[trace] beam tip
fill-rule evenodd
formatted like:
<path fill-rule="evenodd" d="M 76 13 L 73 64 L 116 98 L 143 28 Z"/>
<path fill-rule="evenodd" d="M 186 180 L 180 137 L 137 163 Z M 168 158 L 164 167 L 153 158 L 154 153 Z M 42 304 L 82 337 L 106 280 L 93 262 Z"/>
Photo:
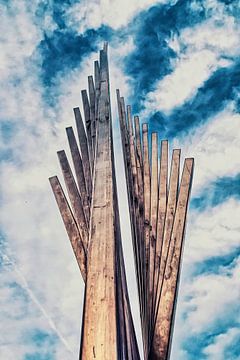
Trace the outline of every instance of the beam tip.
<path fill-rule="evenodd" d="M 61 150 L 57 151 L 58 158 L 59 157 L 65 156 L 65 151 L 64 150 Z"/>

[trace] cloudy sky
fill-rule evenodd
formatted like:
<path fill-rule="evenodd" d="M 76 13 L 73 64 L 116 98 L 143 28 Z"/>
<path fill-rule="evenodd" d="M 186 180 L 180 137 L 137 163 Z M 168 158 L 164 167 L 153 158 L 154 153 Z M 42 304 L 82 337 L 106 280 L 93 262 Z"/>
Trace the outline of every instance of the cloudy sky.
<path fill-rule="evenodd" d="M 115 142 L 118 151 L 120 142 L 117 123 L 115 89 L 119 87 L 136 114 L 149 123 L 150 129 L 159 131 L 159 137 L 169 139 L 172 147 L 181 147 L 183 156 L 195 156 L 195 172 L 190 206 L 171 360 L 240 360 L 240 288 L 239 281 L 240 259 L 239 223 L 240 209 L 240 56 L 240 10 L 238 0 L 161 0 L 131 0 L 125 1 L 109 0 L 53 0 L 49 1 L 31 0 L 0 0 L 0 121 L 0 171 L 1 175 L 0 222 L 0 360 L 63 360 L 77 359 L 79 346 L 81 309 L 83 300 L 83 283 L 48 182 L 48 177 L 60 173 L 55 151 L 65 148 L 69 155 L 64 128 L 73 124 L 72 108 L 80 105 L 80 90 L 86 88 L 88 75 L 93 73 L 92 63 L 105 39 L 109 42 L 109 50 Z M 117 151 L 116 157 L 123 238 L 133 311 L 140 343 L 139 319 L 129 226 L 121 152 Z"/>

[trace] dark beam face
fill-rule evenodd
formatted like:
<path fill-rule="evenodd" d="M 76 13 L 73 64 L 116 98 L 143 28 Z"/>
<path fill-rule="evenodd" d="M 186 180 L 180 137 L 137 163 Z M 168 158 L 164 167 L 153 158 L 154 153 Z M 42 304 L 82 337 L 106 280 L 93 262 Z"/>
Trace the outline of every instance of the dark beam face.
<path fill-rule="evenodd" d="M 118 360 L 140 360 L 128 294 L 120 227 L 113 147 L 107 44 L 104 44 L 99 60 L 94 62 L 94 75 L 88 76 L 88 90 L 82 90 L 81 95 L 83 106 L 83 118 L 79 108 L 74 109 L 77 132 L 77 139 L 71 126 L 66 130 L 74 168 L 74 174 L 64 151 L 59 151 L 58 156 L 68 195 L 67 199 L 57 177 L 50 178 L 50 182 L 80 270 L 85 284 L 85 289 L 80 359 Z M 140 310 L 145 359 L 153 359 L 166 360 L 169 356 L 181 262 L 188 204 L 193 174 L 193 159 L 185 159 L 182 175 L 179 183 L 180 149 L 173 150 L 170 172 L 168 168 L 168 141 L 160 139 L 157 133 L 149 134 L 147 123 L 140 126 L 139 116 L 132 117 L 131 106 L 126 107 L 124 99 L 117 89 L 117 99 L 128 199 L 129 210 Z"/>

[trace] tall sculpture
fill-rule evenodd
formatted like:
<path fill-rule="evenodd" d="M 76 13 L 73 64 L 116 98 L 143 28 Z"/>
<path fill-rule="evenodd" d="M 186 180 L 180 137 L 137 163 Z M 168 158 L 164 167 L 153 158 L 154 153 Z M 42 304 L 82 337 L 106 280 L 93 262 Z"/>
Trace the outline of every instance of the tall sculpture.
<path fill-rule="evenodd" d="M 106 42 L 100 53 L 100 59 L 94 63 L 94 77 L 88 76 L 88 91 L 81 91 L 84 114 L 84 122 L 79 108 L 75 108 L 74 112 L 79 143 L 71 127 L 66 129 L 73 162 L 75 175 L 73 174 L 64 151 L 59 151 L 58 155 L 68 194 L 69 202 L 56 176 L 50 178 L 50 182 L 74 252 L 85 284 L 81 342 L 79 359 L 88 360 L 93 359 L 112 360 L 116 359 L 131 360 L 140 359 L 128 294 L 122 246 L 114 161 L 107 47 Z M 179 185 L 180 150 L 173 150 L 170 175 L 168 181 L 168 141 L 163 139 L 159 152 L 158 133 L 153 133 L 149 136 L 147 124 L 143 124 L 141 132 L 138 116 L 134 116 L 133 122 L 130 105 L 125 108 L 124 100 L 117 89 L 117 97 L 128 198 L 138 291 L 145 359 L 154 359 L 165 360 L 169 358 L 179 277 L 187 210 L 193 172 L 193 158 L 185 159 L 181 180 Z"/>

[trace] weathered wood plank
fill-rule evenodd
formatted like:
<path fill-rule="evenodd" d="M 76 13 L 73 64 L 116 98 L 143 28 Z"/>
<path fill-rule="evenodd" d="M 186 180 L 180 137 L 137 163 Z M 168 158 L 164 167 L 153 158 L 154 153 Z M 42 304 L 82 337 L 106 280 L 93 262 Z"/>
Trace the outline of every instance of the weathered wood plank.
<path fill-rule="evenodd" d="M 74 113 L 76 124 L 78 134 L 79 142 L 81 153 L 84 172 L 84 175 L 89 198 L 89 202 L 91 203 L 92 195 L 92 180 L 90 163 L 88 147 L 86 134 L 82 119 L 81 113 L 79 108 L 74 108 Z"/>
<path fill-rule="evenodd" d="M 156 247 L 155 264 L 154 287 L 154 294 L 153 315 L 153 319 L 155 318 L 154 314 L 156 313 L 156 303 L 157 291 L 159 279 L 159 272 L 160 268 L 161 254 L 163 238 L 164 227 L 166 214 L 167 199 L 167 195 L 168 189 L 167 190 L 168 178 L 168 141 L 164 139 L 161 143 L 160 166 L 159 182 L 158 201 L 158 206 L 157 229 L 157 236 Z"/>
<path fill-rule="evenodd" d="M 91 129 L 92 131 L 91 117 L 90 106 L 87 92 L 86 90 L 82 90 L 81 93 L 82 97 L 82 101 L 83 105 L 84 115 L 86 130 L 88 147 L 90 164 L 91 172 L 92 175 L 93 167 L 93 155 L 92 138 L 92 134 Z"/>
<path fill-rule="evenodd" d="M 93 165 L 94 167 L 95 156 L 95 152 L 96 134 L 96 124 L 95 113 L 96 95 L 95 88 L 93 78 L 93 76 L 88 76 L 88 88 L 89 92 L 90 108 L 91 134 L 92 140 L 91 138 L 92 145 L 93 161 Z"/>
<path fill-rule="evenodd" d="M 84 172 L 81 155 L 80 154 L 76 139 L 72 127 L 67 127 L 66 130 L 69 144 L 72 157 L 76 176 L 78 187 L 80 194 L 84 210 L 86 221 L 88 226 L 90 218 L 90 204 L 85 181 Z"/>
<path fill-rule="evenodd" d="M 139 294 L 140 300 L 140 307 L 142 326 L 142 330 L 143 334 L 146 333 L 146 296 L 145 298 L 146 290 L 146 268 L 145 259 L 146 255 L 145 253 L 144 230 L 144 196 L 143 173 L 143 159 L 141 137 L 140 130 L 139 117 L 134 115 L 135 140 L 135 147 L 136 161 L 137 171 L 138 193 L 138 200 L 139 216 L 139 220 L 137 226 L 138 226 L 139 240 L 138 242 L 140 246 L 139 251 L 141 262 L 140 266 L 141 278 L 142 282 L 141 287 Z M 144 348 L 146 348 L 146 344 L 144 341 Z"/>
<path fill-rule="evenodd" d="M 163 239 L 162 244 L 160 264 L 158 286 L 157 290 L 156 311 L 155 316 L 157 316 L 158 311 L 158 307 L 160 296 L 165 266 L 166 265 L 167 255 L 169 247 L 172 229 L 175 213 L 177 201 L 178 190 L 179 178 L 180 156 L 180 150 L 178 149 L 173 150 L 170 176 L 168 197 L 164 229 Z"/>
<path fill-rule="evenodd" d="M 108 86 L 109 85 L 109 81 L 108 66 L 107 52 L 103 49 L 104 50 L 100 50 L 100 73 L 101 81 L 107 81 Z M 109 94 L 108 95 L 109 97 Z"/>
<path fill-rule="evenodd" d="M 74 178 L 69 164 L 64 150 L 57 152 L 58 157 L 64 178 L 70 201 L 72 206 L 73 211 L 81 236 L 84 246 L 84 247 L 87 252 L 88 244 L 88 228 L 86 219 L 83 207 L 82 200 L 80 195 Z"/>
<path fill-rule="evenodd" d="M 152 314 L 154 302 L 154 285 L 155 263 L 156 246 L 157 230 L 158 203 L 158 137 L 157 133 L 152 133 L 151 136 L 151 199 L 150 204 L 151 202 L 150 217 L 150 233 L 149 256 L 149 295 L 148 299 L 149 319 L 149 338 L 150 340 L 152 329 Z"/>
<path fill-rule="evenodd" d="M 171 333 L 173 329 L 174 313 L 178 283 L 182 252 L 188 203 L 192 180 L 194 162 L 192 158 L 185 159 L 182 177 L 174 220 L 169 248 L 163 282 L 157 319 L 152 349 L 150 358 L 154 360 L 165 360 L 168 358 L 170 347 Z"/>
<path fill-rule="evenodd" d="M 82 275 L 84 281 L 86 281 L 87 265 L 86 267 L 87 262 L 86 255 L 84 247 L 80 233 L 74 217 L 72 213 L 71 209 L 65 196 L 60 183 L 56 175 L 53 177 L 49 178 L 50 183 L 61 215 L 73 249 L 76 259 Z"/>
<path fill-rule="evenodd" d="M 136 266 L 137 279 L 138 283 L 139 296 L 139 300 L 141 311 L 142 311 L 143 287 L 143 274 L 142 270 L 141 245 L 141 230 L 139 226 L 140 217 L 139 210 L 139 198 L 138 179 L 137 170 L 136 155 L 134 137 L 133 126 L 132 119 L 131 108 L 128 104 L 127 109 L 127 118 L 129 139 L 130 153 L 131 168 L 132 186 L 133 198 L 132 196 L 133 208 L 135 236 L 135 239 L 133 239 L 134 243 L 134 247 Z"/>
<path fill-rule="evenodd" d="M 148 126 L 145 122 L 142 127 L 143 145 L 143 174 L 144 196 L 144 234 L 145 256 L 145 293 L 145 297 L 144 301 L 145 305 L 145 328 L 144 332 L 145 332 L 144 336 L 145 340 L 145 352 L 147 352 L 148 346 L 149 323 L 149 319 L 150 315 L 148 310 L 149 288 L 149 267 L 150 245 L 150 226 L 151 194 L 151 184 L 150 169 L 149 154 L 148 131 Z"/>
<path fill-rule="evenodd" d="M 95 174 L 94 184 L 91 223 L 91 232 L 88 256 L 88 275 L 85 295 L 83 325 L 81 349 L 80 359 L 118 360 L 117 337 L 116 306 L 115 291 L 116 282 L 115 261 L 115 245 L 114 222 L 113 193 L 112 168 L 111 154 L 112 150 L 111 146 L 110 115 L 108 88 L 107 81 L 101 81 L 101 93 L 99 101 L 99 118 L 98 135 L 94 176 Z"/>

